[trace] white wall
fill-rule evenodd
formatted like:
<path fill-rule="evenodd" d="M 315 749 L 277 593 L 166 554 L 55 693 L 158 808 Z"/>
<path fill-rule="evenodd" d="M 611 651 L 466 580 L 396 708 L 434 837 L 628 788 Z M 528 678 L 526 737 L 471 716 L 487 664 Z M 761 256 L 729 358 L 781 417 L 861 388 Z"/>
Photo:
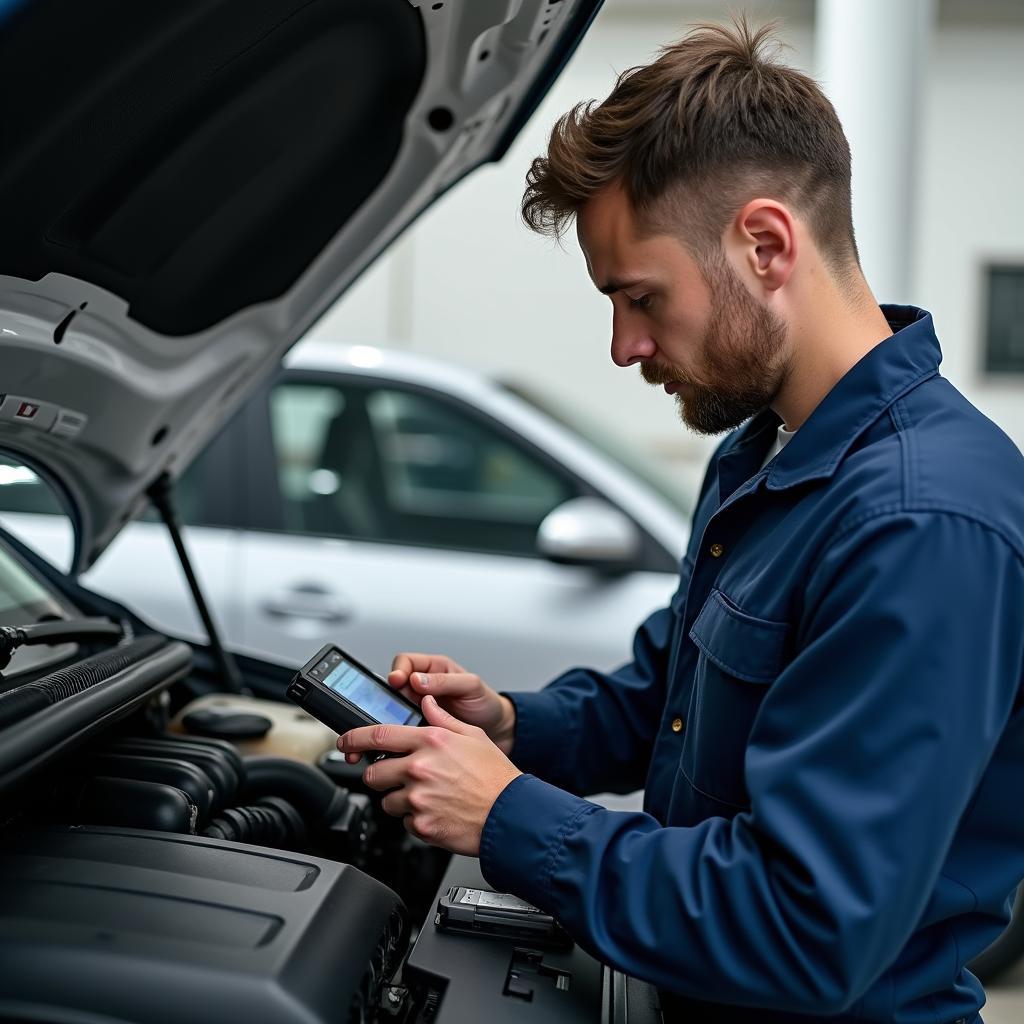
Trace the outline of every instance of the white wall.
<path fill-rule="evenodd" d="M 987 259 L 1008 259 L 1024 264 L 1024 3 L 1017 21 L 985 25 L 941 24 L 935 40 L 926 84 L 912 300 L 932 310 L 944 352 L 943 373 L 1024 449 L 1024 377 L 986 376 L 983 372 L 983 262 Z"/>
<path fill-rule="evenodd" d="M 574 237 L 567 238 L 564 250 L 530 233 L 519 221 L 519 203 L 528 162 L 543 150 L 553 120 L 580 99 L 605 97 L 620 70 L 652 59 L 659 45 L 681 35 L 687 22 L 707 16 L 725 17 L 727 6 L 689 0 L 609 0 L 561 79 L 501 165 L 482 168 L 430 210 L 318 325 L 316 332 L 344 340 L 395 345 L 447 358 L 560 393 L 566 403 L 599 411 L 609 427 L 664 460 L 677 472 L 696 482 L 712 443 L 683 431 L 670 398 L 642 383 L 635 371 L 616 368 L 609 358 L 610 304 L 590 284 Z M 949 18 L 947 3 L 933 42 L 924 91 L 920 169 L 911 294 L 903 298 L 932 308 L 944 347 L 946 374 L 1024 446 L 1024 382 L 994 383 L 979 378 L 981 255 L 1024 256 L 1024 203 L 1020 201 L 1024 147 L 1020 116 L 1024 87 L 1024 11 L 984 27 Z M 812 69 L 813 9 L 807 2 L 743 4 L 758 20 L 780 13 L 786 16 L 781 35 L 791 48 L 785 59 L 804 70 Z"/>

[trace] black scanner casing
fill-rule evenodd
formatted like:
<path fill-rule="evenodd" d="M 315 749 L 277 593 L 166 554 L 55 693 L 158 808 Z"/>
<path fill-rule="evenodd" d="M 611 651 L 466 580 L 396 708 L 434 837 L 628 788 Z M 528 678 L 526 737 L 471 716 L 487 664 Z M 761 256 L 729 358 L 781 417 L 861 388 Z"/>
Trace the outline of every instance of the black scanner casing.
<path fill-rule="evenodd" d="M 386 681 L 335 644 L 327 644 L 293 677 L 286 690 L 286 696 L 328 727 L 341 734 L 355 728 L 380 724 L 377 720 L 339 694 L 324 688 L 322 682 L 311 675 L 311 671 L 332 652 L 337 652 L 356 669 L 386 689 L 391 697 L 408 706 L 409 710 L 421 716 L 418 724 L 422 724 L 422 713 L 417 707 L 388 685 Z"/>

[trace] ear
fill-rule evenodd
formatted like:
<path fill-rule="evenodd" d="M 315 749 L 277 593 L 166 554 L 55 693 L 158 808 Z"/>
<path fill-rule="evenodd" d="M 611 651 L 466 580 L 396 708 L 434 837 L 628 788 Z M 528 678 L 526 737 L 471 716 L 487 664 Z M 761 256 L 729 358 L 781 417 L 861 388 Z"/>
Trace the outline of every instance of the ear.
<path fill-rule="evenodd" d="M 750 201 L 737 213 L 727 230 L 726 247 L 732 249 L 737 261 L 749 278 L 767 292 L 774 292 L 786 284 L 794 270 L 797 253 L 797 234 L 793 216 L 783 204 L 771 199 L 759 198 Z"/>

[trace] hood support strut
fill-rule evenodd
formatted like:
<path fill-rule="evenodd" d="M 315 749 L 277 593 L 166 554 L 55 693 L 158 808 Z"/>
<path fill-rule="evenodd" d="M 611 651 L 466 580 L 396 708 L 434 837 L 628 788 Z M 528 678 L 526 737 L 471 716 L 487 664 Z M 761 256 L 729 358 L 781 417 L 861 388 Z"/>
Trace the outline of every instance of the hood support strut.
<path fill-rule="evenodd" d="M 166 525 L 180 562 L 197 609 L 209 639 L 211 652 L 220 670 L 225 687 L 229 691 L 237 693 L 248 693 L 234 658 L 224 647 L 195 573 L 181 534 L 180 521 L 173 499 L 173 490 L 169 476 L 165 473 L 156 479 L 147 490 L 147 494 Z"/>

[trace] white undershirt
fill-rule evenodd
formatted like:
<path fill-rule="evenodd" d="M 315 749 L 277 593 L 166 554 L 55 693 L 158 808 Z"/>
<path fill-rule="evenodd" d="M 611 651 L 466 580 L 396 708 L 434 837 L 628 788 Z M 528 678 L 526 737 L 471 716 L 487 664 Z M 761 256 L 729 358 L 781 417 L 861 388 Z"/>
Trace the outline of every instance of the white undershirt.
<path fill-rule="evenodd" d="M 784 425 L 779 425 L 776 437 L 762 464 L 762 468 L 770 462 L 792 439 L 795 435 L 796 431 L 787 430 Z"/>

